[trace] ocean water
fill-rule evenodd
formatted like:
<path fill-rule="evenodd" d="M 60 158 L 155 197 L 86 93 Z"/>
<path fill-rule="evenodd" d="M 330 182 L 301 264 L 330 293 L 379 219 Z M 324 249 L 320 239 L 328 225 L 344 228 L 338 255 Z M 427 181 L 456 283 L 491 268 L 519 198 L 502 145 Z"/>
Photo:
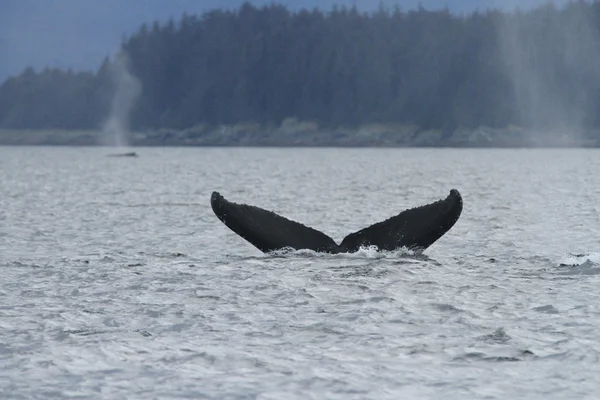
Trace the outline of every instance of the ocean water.
<path fill-rule="evenodd" d="M 0 399 L 102 398 L 163 399 L 572 399 L 597 398 L 600 380 L 600 155 L 597 150 L 365 149 L 265 149 L 139 148 L 137 158 L 108 157 L 114 148 L 0 147 Z M 465 204 L 461 218 L 445 236 L 420 255 L 405 252 L 379 253 L 367 248 L 354 254 L 322 255 L 304 251 L 266 256 L 225 227 L 213 214 L 209 204 L 211 191 L 218 190 L 229 200 L 261 206 L 321 230 L 339 241 L 347 234 L 409 208 L 446 197 L 453 187 L 461 192 Z"/>

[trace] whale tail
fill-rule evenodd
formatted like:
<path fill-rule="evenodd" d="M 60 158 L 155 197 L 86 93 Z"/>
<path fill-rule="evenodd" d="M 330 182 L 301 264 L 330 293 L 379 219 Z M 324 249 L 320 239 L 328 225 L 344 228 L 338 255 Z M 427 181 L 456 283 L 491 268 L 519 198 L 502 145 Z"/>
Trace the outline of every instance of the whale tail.
<path fill-rule="evenodd" d="M 395 250 L 403 247 L 419 251 L 425 250 L 452 228 L 462 213 L 462 199 L 458 190 L 452 189 L 446 198 L 433 203 L 403 211 L 397 215 L 346 236 L 339 246 L 332 238 L 317 230 L 258 207 L 230 202 L 217 192 L 213 192 L 211 198 L 211 207 L 218 218 L 230 229 L 265 253 L 286 248 L 312 250 L 318 252 L 335 253 L 356 251 L 361 247 L 376 245 L 379 250 Z"/>

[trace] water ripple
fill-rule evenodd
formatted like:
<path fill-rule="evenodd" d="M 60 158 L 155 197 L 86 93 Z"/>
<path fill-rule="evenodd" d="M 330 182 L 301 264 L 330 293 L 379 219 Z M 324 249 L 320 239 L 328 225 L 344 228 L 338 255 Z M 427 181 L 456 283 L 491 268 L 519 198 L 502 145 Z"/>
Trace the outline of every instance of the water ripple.
<path fill-rule="evenodd" d="M 600 283 L 596 199 L 600 197 L 600 158 L 592 151 L 274 149 L 139 149 L 136 164 L 116 162 L 98 148 L 0 148 L 3 167 L 0 177 L 0 270 L 0 397 L 19 399 L 51 398 L 356 399 L 441 398 L 594 398 L 600 381 L 597 367 L 600 356 L 598 287 Z M 445 196 L 451 187 L 460 189 L 466 202 L 463 216 L 452 230 L 422 255 L 404 251 L 379 253 L 367 248 L 353 254 L 324 255 L 305 250 L 263 255 L 220 223 L 212 214 L 208 200 L 213 189 L 234 199 L 269 208 L 325 232 L 338 241 L 348 233 L 389 217 L 391 213 Z M 577 179 L 572 179 L 572 171 L 579 171 L 589 183 L 583 197 Z"/>

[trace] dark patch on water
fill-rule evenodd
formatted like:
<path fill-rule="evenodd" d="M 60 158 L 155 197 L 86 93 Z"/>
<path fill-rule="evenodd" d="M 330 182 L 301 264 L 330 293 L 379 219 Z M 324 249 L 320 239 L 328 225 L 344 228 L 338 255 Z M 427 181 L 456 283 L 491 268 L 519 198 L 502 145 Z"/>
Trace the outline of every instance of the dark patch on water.
<path fill-rule="evenodd" d="M 220 300 L 221 298 L 221 297 L 213 295 L 198 295 L 195 297 L 199 299 L 216 300 Z"/>
<path fill-rule="evenodd" d="M 513 355 L 490 355 L 483 352 L 468 352 L 462 355 L 453 358 L 453 361 L 458 361 L 475 362 L 479 361 L 490 362 L 517 362 L 529 360 L 535 358 L 535 354 L 529 350 L 519 350 Z"/>
<path fill-rule="evenodd" d="M 132 264 L 127 264 L 126 267 L 137 267 L 144 266 L 144 264 L 142 263 L 134 263 Z"/>
<path fill-rule="evenodd" d="M 106 330 L 82 329 L 75 329 L 73 330 L 65 330 L 61 332 L 68 335 L 85 336 L 90 336 L 94 335 L 108 333 L 112 331 Z"/>
<path fill-rule="evenodd" d="M 351 271 L 340 274 L 340 277 L 343 278 L 366 277 L 381 278 L 385 276 L 389 273 L 388 269 L 375 268 L 371 267 L 366 267 L 346 266 L 342 268 L 354 269 Z"/>
<path fill-rule="evenodd" d="M 438 282 L 430 281 L 421 281 L 414 283 L 417 285 L 436 285 L 437 283 Z"/>
<path fill-rule="evenodd" d="M 497 330 L 492 333 L 485 335 L 477 337 L 476 339 L 484 342 L 493 343 L 498 343 L 502 344 L 506 343 L 511 340 L 511 337 L 507 334 L 503 328 L 498 328 Z"/>
<path fill-rule="evenodd" d="M 466 311 L 449 304 L 433 303 L 432 306 L 438 310 L 444 312 L 457 313 L 461 313 Z"/>
<path fill-rule="evenodd" d="M 541 312 L 549 314 L 559 314 L 559 312 L 554 306 L 550 305 L 543 305 L 545 306 L 534 307 L 533 310 L 539 312 Z"/>

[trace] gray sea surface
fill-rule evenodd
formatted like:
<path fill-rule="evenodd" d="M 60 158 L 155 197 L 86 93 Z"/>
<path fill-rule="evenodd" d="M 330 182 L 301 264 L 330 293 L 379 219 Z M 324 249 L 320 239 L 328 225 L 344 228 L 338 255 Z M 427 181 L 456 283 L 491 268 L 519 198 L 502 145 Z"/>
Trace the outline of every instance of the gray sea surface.
<path fill-rule="evenodd" d="M 0 399 L 106 398 L 149 399 L 596 399 L 600 388 L 600 151 L 592 150 L 177 148 L 136 148 L 137 158 L 107 156 L 120 150 L 105 148 L 0 147 Z M 213 215 L 208 199 L 214 189 L 230 200 L 267 208 L 329 234 L 338 242 L 347 234 L 409 208 L 447 197 L 451 188 L 459 189 L 465 202 L 462 216 L 453 228 L 420 256 L 409 252 L 380 253 L 368 248 L 354 254 L 322 255 L 304 251 L 266 256 L 228 229 Z"/>

